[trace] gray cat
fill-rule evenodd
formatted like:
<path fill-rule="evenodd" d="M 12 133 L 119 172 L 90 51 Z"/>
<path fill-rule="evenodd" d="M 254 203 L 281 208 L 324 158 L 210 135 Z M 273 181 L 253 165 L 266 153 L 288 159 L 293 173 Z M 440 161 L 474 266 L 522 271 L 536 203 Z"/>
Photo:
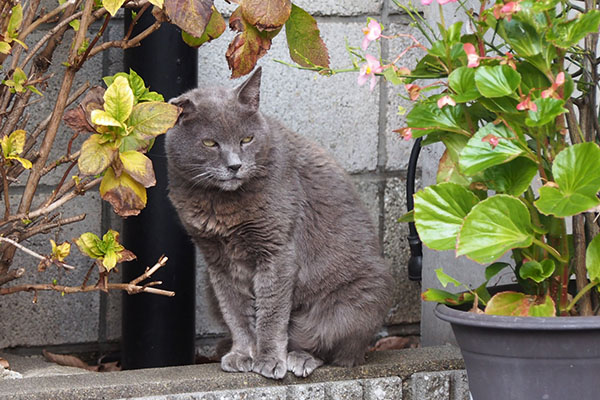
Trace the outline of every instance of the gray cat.
<path fill-rule="evenodd" d="M 171 199 L 186 229 L 202 252 L 207 263 L 209 278 L 225 322 L 232 336 L 232 347 L 220 362 L 224 371 L 253 371 L 270 378 L 282 379 L 288 370 L 304 378 L 325 362 L 343 366 L 352 366 L 363 362 L 366 348 L 387 312 L 392 279 L 380 252 L 378 240 L 368 214 L 361 204 L 347 175 L 326 152 L 301 136 L 295 134 L 259 111 L 261 69 L 257 71 L 237 89 L 215 88 L 195 89 L 171 101 L 183 109 L 177 125 L 168 132 L 166 137 Z"/>

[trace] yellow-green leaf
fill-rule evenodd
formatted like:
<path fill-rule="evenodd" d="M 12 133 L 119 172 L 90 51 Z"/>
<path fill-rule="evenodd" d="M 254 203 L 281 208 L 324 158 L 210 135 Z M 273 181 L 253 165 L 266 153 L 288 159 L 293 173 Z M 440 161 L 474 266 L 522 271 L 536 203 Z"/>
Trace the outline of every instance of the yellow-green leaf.
<path fill-rule="evenodd" d="M 8 159 L 12 159 L 19 162 L 25 169 L 31 169 L 32 167 L 32 162 L 24 158 L 16 156 L 9 156 Z"/>
<path fill-rule="evenodd" d="M 175 125 L 181 110 L 177 107 L 171 104 L 160 102 L 146 102 L 138 104 L 134 107 L 128 122 L 128 126 L 132 128 L 132 134 L 137 135 L 145 139 L 149 139 L 164 133 Z"/>
<path fill-rule="evenodd" d="M 61 262 L 63 262 L 68 255 L 70 254 L 71 245 L 69 242 L 65 242 L 61 243 L 63 244 L 57 245 L 54 240 L 50 239 L 51 244 L 52 248 L 52 257 L 57 260 Z"/>
<path fill-rule="evenodd" d="M 118 261 L 119 258 L 117 254 L 114 250 L 108 250 L 104 256 L 102 260 L 102 264 L 105 268 L 108 271 L 112 270 L 116 265 Z"/>
<path fill-rule="evenodd" d="M 20 27 L 22 22 L 23 16 L 23 10 L 21 4 L 17 4 L 12 8 L 11 13 L 11 17 L 10 17 L 7 29 L 8 36 L 12 39 L 18 37 L 17 31 Z"/>
<path fill-rule="evenodd" d="M 119 157 L 123 165 L 124 170 L 134 179 L 145 187 L 147 188 L 155 185 L 156 181 L 154 172 L 152 162 L 146 155 L 134 150 L 119 153 Z"/>
<path fill-rule="evenodd" d="M 125 0 L 102 0 L 102 4 L 107 11 L 114 17 L 117 12 L 125 2 Z"/>
<path fill-rule="evenodd" d="M 115 119 L 120 122 L 126 121 L 129 117 L 132 111 L 134 103 L 134 95 L 127 78 L 121 76 L 117 76 L 111 85 L 107 89 L 103 96 L 105 103 L 103 109 Z"/>
<path fill-rule="evenodd" d="M 26 139 L 26 132 L 23 130 L 16 130 L 11 133 L 8 137 L 6 141 L 6 149 L 4 145 L 2 146 L 5 157 L 16 156 L 23 152 Z"/>
<path fill-rule="evenodd" d="M 136 215 L 145 207 L 147 199 L 146 189 L 125 172 L 122 172 L 119 177 L 116 176 L 113 169 L 109 168 L 106 172 L 100 186 L 100 193 L 103 199 L 107 201 L 112 205 L 115 212 L 119 215 L 124 217 Z"/>
<path fill-rule="evenodd" d="M 102 173 L 110 164 L 116 156 L 117 150 L 107 143 L 100 143 L 101 135 L 95 134 L 89 137 L 81 146 L 81 153 L 78 162 L 79 169 L 83 175 L 96 175 Z"/>
<path fill-rule="evenodd" d="M 123 127 L 123 124 L 117 120 L 110 114 L 104 111 L 100 110 L 93 110 L 91 113 L 91 120 L 93 124 L 102 126 L 106 126 Z"/>
<path fill-rule="evenodd" d="M 9 43 L 2 41 L 0 41 L 0 53 L 7 54 L 9 54 L 11 50 L 11 46 Z"/>
<path fill-rule="evenodd" d="M 90 232 L 85 232 L 87 233 L 82 234 L 79 238 L 75 239 L 75 243 L 81 252 L 94 259 L 98 259 L 103 256 L 103 252 L 98 248 L 98 244 L 101 242 L 100 238 L 96 235 Z"/>

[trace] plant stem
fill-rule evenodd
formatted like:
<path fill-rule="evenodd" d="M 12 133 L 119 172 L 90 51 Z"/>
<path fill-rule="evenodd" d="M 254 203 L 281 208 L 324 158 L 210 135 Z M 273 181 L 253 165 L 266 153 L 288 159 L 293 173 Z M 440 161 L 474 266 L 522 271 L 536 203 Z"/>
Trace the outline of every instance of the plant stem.
<path fill-rule="evenodd" d="M 569 312 L 585 294 L 589 294 L 588 292 L 593 288 L 599 284 L 600 284 L 600 282 L 599 282 L 594 281 L 589 283 L 579 291 L 568 306 L 566 307 L 566 311 Z"/>
<path fill-rule="evenodd" d="M 568 264 L 568 260 L 562 257 L 560 253 L 555 249 L 549 245 L 545 243 L 534 237 L 533 239 L 533 243 L 547 251 L 555 258 L 560 262 L 564 264 Z"/>

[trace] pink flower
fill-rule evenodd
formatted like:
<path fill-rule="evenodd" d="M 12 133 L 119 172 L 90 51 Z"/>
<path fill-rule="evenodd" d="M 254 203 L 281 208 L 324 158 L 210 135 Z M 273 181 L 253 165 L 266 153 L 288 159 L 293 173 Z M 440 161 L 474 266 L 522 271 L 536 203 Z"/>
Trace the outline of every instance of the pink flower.
<path fill-rule="evenodd" d="M 367 62 L 361 67 L 358 78 L 358 83 L 360 87 L 371 77 L 370 90 L 372 90 L 376 84 L 376 79 L 375 74 L 383 71 L 379 61 L 371 55 L 367 54 L 365 57 Z"/>
<path fill-rule="evenodd" d="M 415 84 L 406 84 L 405 87 L 409 94 L 409 98 L 413 101 L 417 100 L 420 94 L 421 88 L 421 87 Z"/>
<path fill-rule="evenodd" d="M 553 84 L 552 83 L 551 87 L 541 92 L 541 97 L 545 99 L 546 98 L 552 97 L 556 98 L 560 98 L 560 97 L 557 92 L 560 86 L 562 86 L 565 82 L 565 76 L 564 72 L 560 71 L 562 72 L 558 73 Z"/>
<path fill-rule="evenodd" d="M 439 5 L 444 5 L 451 2 L 455 2 L 458 0 L 437 0 Z"/>
<path fill-rule="evenodd" d="M 470 68 L 474 68 L 479 66 L 479 59 L 480 59 L 479 55 L 478 55 L 474 45 L 470 43 L 464 43 L 463 45 L 463 49 L 467 55 L 467 60 L 468 62 L 467 66 Z"/>
<path fill-rule="evenodd" d="M 456 104 L 455 100 L 450 97 L 451 96 L 446 95 L 438 99 L 437 104 L 438 108 L 442 109 L 445 105 L 455 106 Z"/>
<path fill-rule="evenodd" d="M 507 3 L 500 9 L 500 14 L 504 16 L 505 16 L 506 20 L 509 21 L 511 20 L 513 14 L 521 10 L 519 3 L 514 1 L 511 1 Z"/>
<path fill-rule="evenodd" d="M 521 102 L 516 106 L 517 110 L 521 111 L 528 110 L 535 112 L 537 111 L 537 105 L 531 100 L 530 95 L 529 93 L 526 97 L 524 96 L 521 97 Z"/>
<path fill-rule="evenodd" d="M 433 0 L 421 0 L 422 5 L 429 5 L 431 4 Z"/>
<path fill-rule="evenodd" d="M 490 144 L 491 145 L 493 149 L 499 144 L 499 138 L 496 136 L 492 134 L 489 134 L 482 138 L 482 142 L 486 142 Z"/>
<path fill-rule="evenodd" d="M 380 23 L 375 20 L 371 19 L 366 27 L 362 30 L 365 36 L 364 36 L 361 48 L 365 51 L 371 42 L 380 39 L 382 30 Z"/>
<path fill-rule="evenodd" d="M 408 127 L 407 127 L 396 130 L 394 130 L 394 132 L 399 133 L 402 138 L 406 141 L 410 140 L 412 137 L 412 128 Z"/>

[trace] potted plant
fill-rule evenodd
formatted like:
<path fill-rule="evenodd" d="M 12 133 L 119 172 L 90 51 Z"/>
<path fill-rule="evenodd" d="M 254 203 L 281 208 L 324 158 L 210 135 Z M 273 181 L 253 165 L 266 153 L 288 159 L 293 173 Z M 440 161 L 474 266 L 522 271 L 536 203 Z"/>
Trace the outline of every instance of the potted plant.
<path fill-rule="evenodd" d="M 378 21 L 370 20 L 364 30 L 363 53 L 352 47 L 359 84 L 370 82 L 372 89 L 379 75 L 398 87 L 414 104 L 406 116 L 406 126 L 396 131 L 406 140 L 421 138 L 423 145 L 442 142 L 446 149 L 439 163 L 437 183 L 414 194 L 414 210 L 403 219 L 414 222 L 422 242 L 433 250 L 455 250 L 457 256 L 466 256 L 485 267 L 486 282 L 470 288 L 438 269 L 436 273 L 443 286 L 450 284 L 463 288 L 461 294 L 430 288 L 423 293 L 424 300 L 440 302 L 435 315 L 451 323 L 466 362 L 472 396 L 476 400 L 594 398 L 600 389 L 597 373 L 600 362 L 600 326 L 598 292 L 600 285 L 600 238 L 596 220 L 600 199 L 600 156 L 597 93 L 598 71 L 597 43 L 600 14 L 596 3 L 587 1 L 575 4 L 561 0 L 481 1 L 477 10 L 455 3 L 462 16 L 456 24 L 444 24 L 444 7 L 453 0 L 439 0 L 440 16 L 435 28 L 413 8 L 394 1 L 419 26 L 423 40 L 410 36 L 412 44 L 390 62 L 368 54 L 371 42 L 389 38 Z M 514 287 L 487 289 L 490 279 L 508 271 L 514 273 Z M 422 51 L 416 67 L 409 69 L 402 64 L 408 51 Z M 431 0 L 422 0 L 423 6 L 430 6 Z M 576 281 L 569 291 L 571 278 Z"/>

